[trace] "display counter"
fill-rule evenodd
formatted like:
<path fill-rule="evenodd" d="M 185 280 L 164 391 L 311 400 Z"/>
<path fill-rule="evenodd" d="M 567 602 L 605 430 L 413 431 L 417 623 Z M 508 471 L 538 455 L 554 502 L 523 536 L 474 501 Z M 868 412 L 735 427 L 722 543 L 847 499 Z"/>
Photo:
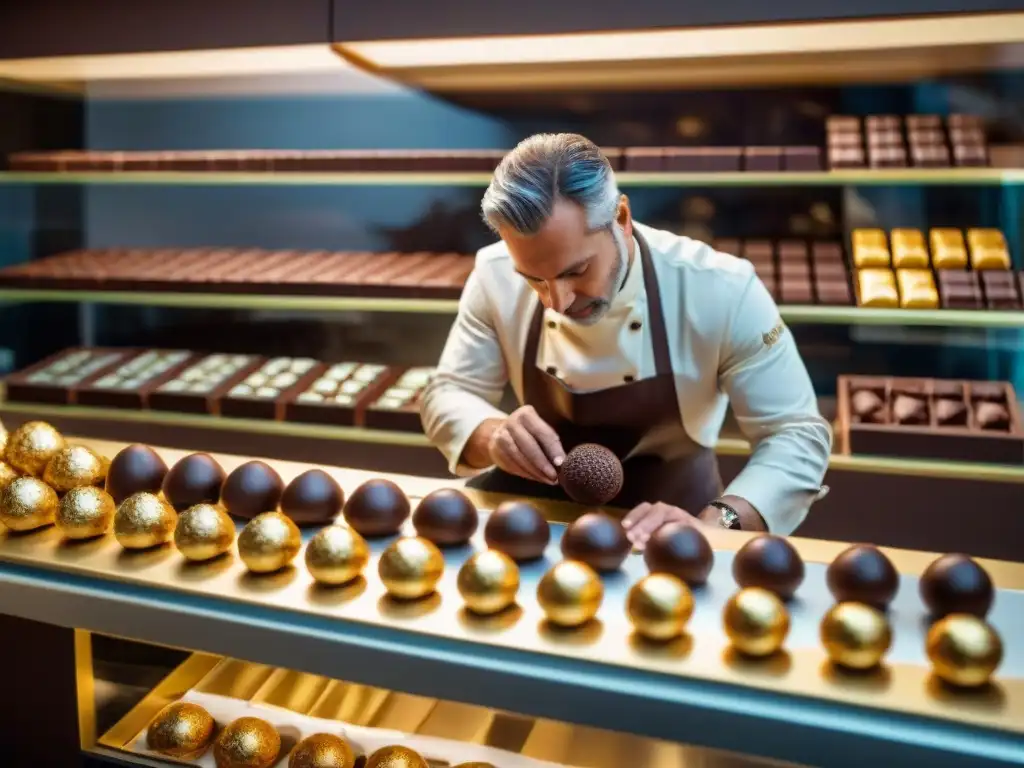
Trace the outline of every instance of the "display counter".
<path fill-rule="evenodd" d="M 888 611 L 893 643 L 881 667 L 855 674 L 830 663 L 819 638 L 819 623 L 834 603 L 826 583 L 826 567 L 848 546 L 842 542 L 790 539 L 805 564 L 806 575 L 786 609 L 792 624 L 782 649 L 760 660 L 737 653 L 723 627 L 723 607 L 737 589 L 732 568 L 736 552 L 753 534 L 710 531 L 715 561 L 705 586 L 693 589 L 694 609 L 685 634 L 664 644 L 643 640 L 632 629 L 625 607 L 630 587 L 649 572 L 641 555 L 629 554 L 621 568 L 602 577 L 604 596 L 595 618 L 574 629 L 560 629 L 546 619 L 536 595 L 539 580 L 561 559 L 562 522 L 582 511 L 570 505 L 536 503 L 552 522 L 551 539 L 540 561 L 521 563 L 517 604 L 492 617 L 478 617 L 465 607 L 456 584 L 459 569 L 472 553 L 485 548 L 482 530 L 492 510 L 506 498 L 465 491 L 480 512 L 480 525 L 467 546 L 443 548 L 444 568 L 435 592 L 415 601 L 391 598 L 378 575 L 378 559 L 397 537 L 369 538 L 370 559 L 360 578 L 336 588 L 316 584 L 299 553 L 292 564 L 266 576 L 249 572 L 235 549 L 207 563 L 189 563 L 171 543 L 141 551 L 126 551 L 110 532 L 92 540 L 69 543 L 54 526 L 0 538 L 0 604 L 10 678 L 2 709 L 8 748 L 26 764 L 41 764 L 69 742 L 59 734 L 77 728 L 85 752 L 132 764 L 163 765 L 137 738 L 160 706 L 178 698 L 217 693 L 235 701 L 217 723 L 255 707 L 292 738 L 330 719 L 337 731 L 365 749 L 404 738 L 440 765 L 483 759 L 501 768 L 541 764 L 592 766 L 690 766 L 696 758 L 679 744 L 813 766 L 879 765 L 982 766 L 1024 765 L 1024 565 L 978 559 L 997 590 L 987 621 L 1003 639 L 1003 659 L 990 683 L 975 689 L 955 689 L 936 679 L 924 651 L 929 622 L 919 591 L 920 576 L 938 554 L 885 549 L 900 575 L 899 589 Z M 95 690 L 88 641 L 93 633 L 195 652 L 111 729 L 98 733 L 90 699 Z M 506 752 L 477 753 L 458 744 L 477 742 L 505 712 L 515 714 L 519 736 L 494 737 Z M 368 718 L 356 711 L 373 700 L 377 709 L 390 694 L 422 714 L 393 720 Z M 28 725 L 42 704 L 24 705 L 41 690 L 50 691 L 53 738 L 44 742 Z M 439 701 L 449 710 L 440 744 L 413 734 Z M 449 482 L 393 474 L 412 503 Z M 329 469 L 347 493 L 378 473 Z M 272 462 L 285 483 L 310 468 L 304 464 Z M 114 456 L 121 444 L 85 441 L 101 455 Z M 216 454 L 215 459 L 229 472 L 248 458 Z M 185 455 L 181 450 L 157 449 L 169 466 Z M 302 531 L 306 547 L 316 528 Z M 415 533 L 407 520 L 402 534 Z"/>

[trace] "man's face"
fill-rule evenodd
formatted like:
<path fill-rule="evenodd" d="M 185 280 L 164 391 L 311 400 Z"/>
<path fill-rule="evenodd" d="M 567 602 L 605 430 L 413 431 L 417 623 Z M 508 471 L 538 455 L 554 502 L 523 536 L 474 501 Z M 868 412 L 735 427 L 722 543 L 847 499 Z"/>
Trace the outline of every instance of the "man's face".
<path fill-rule="evenodd" d="M 628 244 L 632 238 L 632 225 L 627 199 L 623 195 L 615 222 L 611 227 L 596 231 L 588 231 L 584 210 L 570 201 L 559 200 L 542 229 L 534 235 L 524 236 L 512 230 L 501 229 L 500 234 L 508 249 L 516 269 L 536 291 L 543 305 L 582 324 L 594 324 L 606 314 L 624 278 L 629 262 Z"/>

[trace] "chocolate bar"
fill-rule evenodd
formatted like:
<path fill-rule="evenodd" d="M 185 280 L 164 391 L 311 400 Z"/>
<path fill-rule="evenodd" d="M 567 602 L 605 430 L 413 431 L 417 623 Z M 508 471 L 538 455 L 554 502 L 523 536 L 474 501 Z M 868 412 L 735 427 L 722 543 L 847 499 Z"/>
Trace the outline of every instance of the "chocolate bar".
<path fill-rule="evenodd" d="M 923 235 L 920 230 L 903 228 L 898 228 L 891 231 L 892 255 L 892 265 L 896 268 L 926 268 L 930 266 L 929 257 Z"/>
<path fill-rule="evenodd" d="M 123 362 L 130 352 L 107 348 L 74 348 L 57 353 L 26 369 L 12 374 L 5 378 L 6 400 L 13 402 L 26 402 L 60 404 L 74 404 L 77 388 L 92 377 L 103 374 Z"/>
<path fill-rule="evenodd" d="M 855 133 L 861 132 L 861 119 L 855 116 L 831 115 L 826 120 L 826 130 L 829 134 L 842 132 Z"/>
<path fill-rule="evenodd" d="M 782 167 L 782 149 L 778 147 L 746 147 L 743 152 L 743 170 L 757 172 L 766 172 L 779 171 Z"/>
<path fill-rule="evenodd" d="M 963 235 L 960 230 L 951 228 L 932 228 L 929 234 L 933 267 L 938 270 L 953 269 L 963 269 L 968 265 L 967 251 Z"/>
<path fill-rule="evenodd" d="M 941 132 L 942 126 L 942 121 L 940 115 L 930 114 L 913 114 L 905 117 L 905 122 L 908 132 L 924 130 L 935 130 Z"/>
<path fill-rule="evenodd" d="M 292 391 L 284 401 L 283 417 L 285 421 L 342 426 L 362 426 L 362 416 L 364 408 L 397 377 L 397 372 L 386 366 L 343 362 L 319 369 L 317 376 L 306 380 L 303 386 Z"/>
<path fill-rule="evenodd" d="M 882 268 L 891 266 L 891 262 L 886 235 L 882 229 L 854 229 L 851 238 L 852 242 L 853 264 L 856 268 Z"/>
<path fill-rule="evenodd" d="M 986 305 L 989 309 L 999 309 L 1004 310 L 1021 308 L 1021 296 L 1018 291 L 1018 276 L 1009 271 L 993 270 L 986 270 L 978 273 L 980 277 Z"/>
<path fill-rule="evenodd" d="M 783 171 L 804 172 L 816 172 L 822 169 L 821 149 L 814 146 L 793 146 L 782 148 L 782 167 Z"/>
<path fill-rule="evenodd" d="M 976 144 L 965 144 L 955 143 L 953 146 L 953 156 L 955 165 L 961 167 L 984 167 L 988 165 L 988 157 L 986 148 L 982 145 Z"/>
<path fill-rule="evenodd" d="M 891 115 L 871 115 L 866 118 L 865 123 L 865 129 L 867 133 L 885 131 L 893 131 L 897 132 L 901 131 L 902 126 L 902 122 L 899 116 Z"/>
<path fill-rule="evenodd" d="M 745 240 L 742 245 L 741 252 L 742 257 L 752 262 L 756 265 L 761 264 L 773 265 L 775 249 L 771 241 L 765 240 Z"/>
<path fill-rule="evenodd" d="M 1005 238 L 1000 230 L 988 228 L 972 228 L 967 231 L 967 239 L 970 250 L 970 259 L 971 267 L 976 270 L 1005 270 L 1011 267 L 1010 258 Z"/>
<path fill-rule="evenodd" d="M 989 161 L 991 166 L 996 168 L 1013 169 L 1019 169 L 1024 168 L 1024 144 L 1007 144 L 1003 145 L 990 145 L 988 149 Z"/>
<path fill-rule="evenodd" d="M 945 144 L 920 144 L 913 141 L 910 145 L 910 156 L 912 164 L 917 167 L 935 168 L 946 167 L 950 166 L 950 154 L 948 149 Z"/>
<path fill-rule="evenodd" d="M 836 146 L 831 144 L 828 148 L 828 159 L 830 168 L 834 169 L 853 168 L 861 168 L 865 166 L 865 154 L 862 146 Z"/>
<path fill-rule="evenodd" d="M 963 270 L 946 269 L 937 271 L 940 299 L 942 307 L 948 309 L 980 309 L 983 305 L 982 293 L 978 278 L 979 273 Z"/>
<path fill-rule="evenodd" d="M 201 358 L 155 388 L 149 395 L 148 408 L 155 410 L 201 414 L 219 415 L 220 399 L 264 362 L 263 358 L 247 355 L 212 354 Z"/>
<path fill-rule="evenodd" d="M 422 432 L 422 425 L 419 413 L 421 399 L 425 388 L 433 376 L 434 368 L 409 368 L 375 400 L 366 408 L 364 423 L 369 428 L 409 432 Z"/>
<path fill-rule="evenodd" d="M 1024 432 L 1020 424 L 1015 393 L 1009 382 L 977 382 L 928 379 L 878 378 L 840 375 L 838 383 L 839 417 L 839 444 L 845 453 L 978 462 L 1024 464 Z"/>
<path fill-rule="evenodd" d="M 669 171 L 702 173 L 717 172 L 731 172 L 740 170 L 743 152 L 740 147 L 668 147 L 663 149 L 663 157 L 664 169 Z"/>
<path fill-rule="evenodd" d="M 876 168 L 897 168 L 906 167 L 907 163 L 907 156 L 906 151 L 902 145 L 869 145 L 868 150 L 868 162 L 871 167 Z"/>
<path fill-rule="evenodd" d="M 130 356 L 114 368 L 108 368 L 95 374 L 78 388 L 75 399 L 78 405 L 112 408 L 123 408 L 137 410 L 147 408 L 149 394 L 164 382 L 174 377 L 195 358 L 191 352 L 180 350 L 144 350 Z"/>
<path fill-rule="evenodd" d="M 323 363 L 307 358 L 276 357 L 265 361 L 260 367 L 250 373 L 240 382 L 231 387 L 214 405 L 223 416 L 271 420 L 280 420 L 284 414 L 284 403 L 292 394 L 303 391 L 325 368 Z"/>
<path fill-rule="evenodd" d="M 939 298 L 932 272 L 927 269 L 896 269 L 896 275 L 901 308 L 908 309 L 933 309 L 939 307 Z"/>
<path fill-rule="evenodd" d="M 664 159 L 664 149 L 659 147 L 650 147 L 646 148 L 626 148 L 623 157 L 623 169 L 628 172 L 650 172 L 666 170 Z"/>
<path fill-rule="evenodd" d="M 878 308 L 896 308 L 899 304 L 899 294 L 894 274 L 891 269 L 873 268 L 857 270 L 857 297 L 859 306 Z"/>

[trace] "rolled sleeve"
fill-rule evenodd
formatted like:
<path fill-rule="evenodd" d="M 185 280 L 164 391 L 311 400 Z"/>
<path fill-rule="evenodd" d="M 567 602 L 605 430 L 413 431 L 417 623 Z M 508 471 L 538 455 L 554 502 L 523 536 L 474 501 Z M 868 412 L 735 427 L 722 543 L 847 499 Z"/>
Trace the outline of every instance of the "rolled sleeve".
<path fill-rule="evenodd" d="M 425 389 L 421 405 L 421 418 L 426 435 L 447 459 L 450 471 L 455 475 L 466 476 L 480 472 L 459 463 L 467 442 L 475 430 L 487 419 L 504 417 L 505 413 L 497 407 L 508 382 L 507 370 L 493 319 L 492 304 L 475 272 L 469 276 L 460 301 L 459 309 L 432 380 Z"/>
<path fill-rule="evenodd" d="M 760 279 L 752 274 L 731 316 L 719 372 L 720 385 L 729 398 L 740 428 L 753 447 L 749 462 L 724 492 L 745 499 L 757 509 L 771 532 L 788 536 L 802 523 L 820 491 L 832 448 L 832 430 L 828 421 L 821 416 L 812 383 L 792 335 L 781 319 L 778 308 Z"/>

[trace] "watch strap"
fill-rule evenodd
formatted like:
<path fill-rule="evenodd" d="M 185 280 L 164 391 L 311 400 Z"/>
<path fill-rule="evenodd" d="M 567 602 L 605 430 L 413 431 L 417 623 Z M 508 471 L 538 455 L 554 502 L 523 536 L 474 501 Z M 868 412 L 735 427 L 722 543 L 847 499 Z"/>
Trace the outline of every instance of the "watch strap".
<path fill-rule="evenodd" d="M 741 523 L 739 514 L 732 506 L 720 500 L 715 500 L 710 503 L 711 506 L 719 510 L 721 513 L 718 520 L 718 525 L 724 529 L 737 530 L 741 530 Z"/>

